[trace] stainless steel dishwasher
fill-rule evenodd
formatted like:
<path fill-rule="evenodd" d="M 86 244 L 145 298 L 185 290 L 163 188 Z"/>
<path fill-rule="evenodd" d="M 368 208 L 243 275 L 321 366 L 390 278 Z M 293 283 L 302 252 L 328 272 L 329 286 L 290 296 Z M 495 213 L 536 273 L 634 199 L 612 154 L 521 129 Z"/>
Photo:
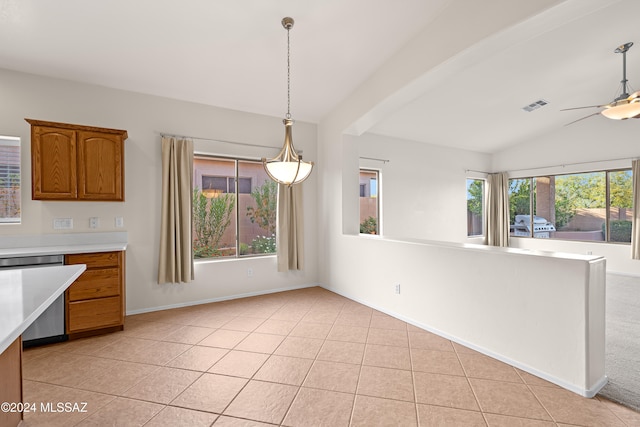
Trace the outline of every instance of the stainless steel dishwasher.
<path fill-rule="evenodd" d="M 29 347 L 57 342 L 66 341 L 68 337 L 65 332 L 64 292 L 37 319 L 22 333 L 23 347 Z M 64 255 L 45 255 L 41 256 L 33 256 L 6 258 L 0 258 L 0 269 L 17 269 L 34 268 L 58 265 L 64 265 Z"/>

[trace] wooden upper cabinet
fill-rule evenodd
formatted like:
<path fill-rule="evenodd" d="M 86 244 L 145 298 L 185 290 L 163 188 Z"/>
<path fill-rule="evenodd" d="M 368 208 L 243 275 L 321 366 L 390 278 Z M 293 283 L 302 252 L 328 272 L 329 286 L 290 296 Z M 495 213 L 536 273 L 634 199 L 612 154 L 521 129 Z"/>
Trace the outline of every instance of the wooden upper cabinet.
<path fill-rule="evenodd" d="M 118 135 L 95 132 L 79 132 L 78 145 L 78 198 L 93 200 L 124 200 L 123 143 L 123 138 Z"/>
<path fill-rule="evenodd" d="M 124 201 L 124 141 L 128 138 L 127 131 L 25 119 L 31 126 L 32 168 L 32 199 L 37 200 L 74 200 L 97 201 Z"/>
<path fill-rule="evenodd" d="M 32 199 L 73 200 L 77 199 L 77 168 L 76 164 L 77 132 L 72 130 L 55 128 L 43 126 L 32 126 L 31 146 L 32 150 Z"/>

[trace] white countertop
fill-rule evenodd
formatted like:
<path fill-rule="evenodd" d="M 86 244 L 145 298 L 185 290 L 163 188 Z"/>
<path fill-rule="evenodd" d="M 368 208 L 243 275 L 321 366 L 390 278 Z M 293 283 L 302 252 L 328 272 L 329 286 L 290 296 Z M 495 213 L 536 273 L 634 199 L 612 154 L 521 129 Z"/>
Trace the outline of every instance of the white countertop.
<path fill-rule="evenodd" d="M 122 251 L 126 249 L 128 237 L 127 232 L 110 232 L 98 233 L 68 233 L 33 235 L 25 235 L 3 236 L 0 246 L 0 258 L 6 258 L 28 256 L 85 253 L 99 252 Z"/>
<path fill-rule="evenodd" d="M 50 267 L 0 270 L 0 353 L 4 352 L 9 346 L 16 339 L 65 291 L 86 268 L 84 264 L 77 265 L 55 266 Z"/>
<path fill-rule="evenodd" d="M 9 258 L 27 256 L 69 254 L 102 252 L 121 251 L 125 250 L 127 245 L 125 241 L 121 243 L 83 244 L 72 244 L 49 246 L 20 247 L 14 248 L 0 248 L 0 258 Z"/>
<path fill-rule="evenodd" d="M 467 250 L 472 250 L 484 252 L 507 253 L 518 255 L 534 256 L 550 258 L 556 258 L 591 262 L 605 259 L 600 255 L 585 255 L 573 253 L 537 250 L 520 248 L 491 246 L 482 244 L 435 241 L 411 238 L 382 236 L 374 235 L 360 234 L 358 235 L 345 235 L 357 238 L 367 238 L 375 241 L 404 243 L 429 246 L 456 248 Z"/>

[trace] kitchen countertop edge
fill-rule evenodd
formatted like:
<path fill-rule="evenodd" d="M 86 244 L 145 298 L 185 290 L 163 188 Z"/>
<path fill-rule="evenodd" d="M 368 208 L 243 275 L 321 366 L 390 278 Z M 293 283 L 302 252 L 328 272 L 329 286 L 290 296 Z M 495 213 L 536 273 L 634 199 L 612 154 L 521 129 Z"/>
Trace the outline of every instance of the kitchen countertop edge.
<path fill-rule="evenodd" d="M 47 246 L 31 247 L 0 248 L 0 258 L 10 258 L 26 256 L 53 255 L 61 254 L 64 255 L 68 254 L 87 253 L 100 252 L 123 251 L 127 249 L 127 242 L 118 242 L 114 243 L 79 244 L 68 244 Z"/>
<path fill-rule="evenodd" d="M 0 331 L 0 354 L 6 350 L 56 299 L 87 269 L 85 264 L 45 267 L 37 269 L 22 269 L 21 271 L 29 270 L 33 276 L 24 280 L 40 283 L 44 278 L 51 279 L 52 275 L 48 274 L 55 270 L 56 273 L 60 273 L 62 276 L 59 282 L 51 286 L 52 289 L 47 292 L 49 296 L 31 312 L 27 315 L 8 331 Z M 7 273 L 13 271 L 20 271 L 18 270 L 7 270 Z M 28 283 L 29 286 L 33 283 Z"/>

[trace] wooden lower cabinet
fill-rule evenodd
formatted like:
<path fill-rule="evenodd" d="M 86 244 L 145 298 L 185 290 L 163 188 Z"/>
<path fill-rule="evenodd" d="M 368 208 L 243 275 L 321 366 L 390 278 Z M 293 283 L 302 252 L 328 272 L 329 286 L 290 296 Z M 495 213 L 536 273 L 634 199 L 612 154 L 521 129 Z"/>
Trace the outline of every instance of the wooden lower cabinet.
<path fill-rule="evenodd" d="M 124 323 L 125 295 L 124 289 L 125 275 L 125 251 L 120 251 L 110 252 L 65 255 L 65 264 L 86 264 L 86 270 L 67 290 L 65 294 L 66 310 L 66 332 L 71 339 L 114 331 L 123 329 Z"/>
<path fill-rule="evenodd" d="M 8 403 L 10 406 L 0 411 L 0 426 L 5 427 L 9 427 L 18 426 L 23 418 L 23 413 L 18 411 L 19 405 L 22 401 L 22 342 L 20 336 L 3 352 L 0 355 L 0 403 Z"/>

